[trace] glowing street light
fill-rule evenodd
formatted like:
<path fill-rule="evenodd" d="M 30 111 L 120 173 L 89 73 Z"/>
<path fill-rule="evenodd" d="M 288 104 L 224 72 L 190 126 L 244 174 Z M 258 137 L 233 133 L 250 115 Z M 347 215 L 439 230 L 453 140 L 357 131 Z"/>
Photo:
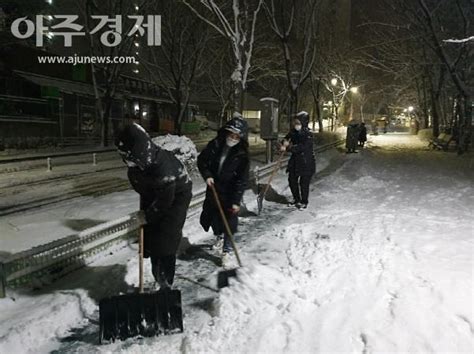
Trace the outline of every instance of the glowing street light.
<path fill-rule="evenodd" d="M 413 106 L 409 106 L 408 108 L 408 112 L 412 113 L 411 112 L 415 109 L 414 108 Z"/>
<path fill-rule="evenodd" d="M 351 86 L 350 91 L 355 94 L 358 93 L 358 87 L 352 87 Z"/>
<path fill-rule="evenodd" d="M 336 86 L 338 82 L 337 78 L 333 78 L 331 81 L 331 85 L 334 86 Z"/>

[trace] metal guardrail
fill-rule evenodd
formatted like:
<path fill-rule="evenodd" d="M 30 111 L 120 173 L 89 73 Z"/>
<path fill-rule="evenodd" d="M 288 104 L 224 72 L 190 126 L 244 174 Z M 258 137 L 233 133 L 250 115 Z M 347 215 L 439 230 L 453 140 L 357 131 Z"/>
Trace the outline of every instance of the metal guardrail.
<path fill-rule="evenodd" d="M 20 162 L 27 162 L 37 160 L 45 160 L 48 158 L 54 158 L 87 155 L 105 153 L 112 152 L 116 151 L 116 148 L 93 148 L 95 149 L 82 150 L 78 151 L 60 152 L 45 153 L 34 155 L 30 155 L 17 157 L 3 158 L 0 159 L 0 164 L 4 164 Z"/>
<path fill-rule="evenodd" d="M 14 288 L 22 286 L 39 286 L 59 278 L 94 261 L 105 250 L 109 251 L 116 248 L 122 248 L 136 238 L 140 226 L 135 218 L 136 212 L 120 218 L 103 223 L 85 230 L 77 234 L 66 237 L 10 256 L 0 262 L 0 298 L 6 297 L 6 287 Z M 196 214 L 204 201 L 206 194 L 206 187 L 193 194 L 188 214 L 188 218 Z M 260 168 L 256 168 L 252 174 L 251 178 L 255 179 L 257 186 L 261 179 L 271 174 L 277 163 L 273 162 Z M 317 148 L 314 152 L 321 152 L 341 144 L 341 140 Z M 289 158 L 285 158 L 280 168 L 286 168 Z"/>

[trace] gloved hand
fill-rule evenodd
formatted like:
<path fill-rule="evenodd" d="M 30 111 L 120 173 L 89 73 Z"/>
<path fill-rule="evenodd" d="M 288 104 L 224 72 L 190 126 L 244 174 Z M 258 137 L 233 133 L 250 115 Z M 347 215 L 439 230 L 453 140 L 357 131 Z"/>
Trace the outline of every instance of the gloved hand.
<path fill-rule="evenodd" d="M 214 185 L 214 183 L 215 183 L 213 178 L 211 177 L 210 177 L 206 179 L 206 184 L 209 186 Z"/>
<path fill-rule="evenodd" d="M 291 143 L 287 140 L 283 140 L 281 144 L 280 149 L 281 152 L 285 152 L 288 148 L 290 144 Z"/>
<path fill-rule="evenodd" d="M 138 224 L 142 226 L 147 224 L 146 218 L 144 210 L 139 210 L 135 215 L 135 219 L 136 219 Z"/>
<path fill-rule="evenodd" d="M 235 205 L 232 205 L 232 208 L 230 208 L 229 207 L 228 212 L 233 215 L 237 215 L 240 211 L 240 207 L 241 206 L 233 204 Z"/>

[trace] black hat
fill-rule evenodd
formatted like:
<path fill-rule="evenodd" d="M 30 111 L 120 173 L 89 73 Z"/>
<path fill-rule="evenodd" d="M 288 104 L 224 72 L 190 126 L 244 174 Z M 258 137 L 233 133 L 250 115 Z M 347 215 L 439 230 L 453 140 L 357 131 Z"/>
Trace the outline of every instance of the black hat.
<path fill-rule="evenodd" d="M 153 158 L 157 150 L 159 149 L 153 142 L 146 131 L 139 125 L 135 123 L 128 125 L 120 131 L 115 140 L 115 144 L 117 147 L 120 154 L 125 162 L 130 166 L 129 162 L 144 170 L 149 167 L 153 162 Z"/>
<path fill-rule="evenodd" d="M 309 123 L 309 116 L 308 112 L 304 111 L 302 111 L 297 114 L 296 115 L 296 119 L 298 119 L 301 123 L 304 128 L 307 128 Z"/>
<path fill-rule="evenodd" d="M 233 133 L 238 134 L 242 138 L 246 138 L 248 130 L 248 124 L 245 120 L 240 117 L 242 116 L 239 117 L 234 114 L 234 118 L 227 122 L 224 128 L 229 131 Z"/>

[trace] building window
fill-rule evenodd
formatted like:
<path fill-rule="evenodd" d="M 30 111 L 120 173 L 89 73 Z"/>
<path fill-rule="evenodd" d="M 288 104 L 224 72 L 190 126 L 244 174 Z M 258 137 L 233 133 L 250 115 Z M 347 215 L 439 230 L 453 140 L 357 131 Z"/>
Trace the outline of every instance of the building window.
<path fill-rule="evenodd" d="M 260 119 L 261 117 L 261 111 L 253 110 L 244 110 L 243 113 L 243 117 L 249 119 Z"/>

